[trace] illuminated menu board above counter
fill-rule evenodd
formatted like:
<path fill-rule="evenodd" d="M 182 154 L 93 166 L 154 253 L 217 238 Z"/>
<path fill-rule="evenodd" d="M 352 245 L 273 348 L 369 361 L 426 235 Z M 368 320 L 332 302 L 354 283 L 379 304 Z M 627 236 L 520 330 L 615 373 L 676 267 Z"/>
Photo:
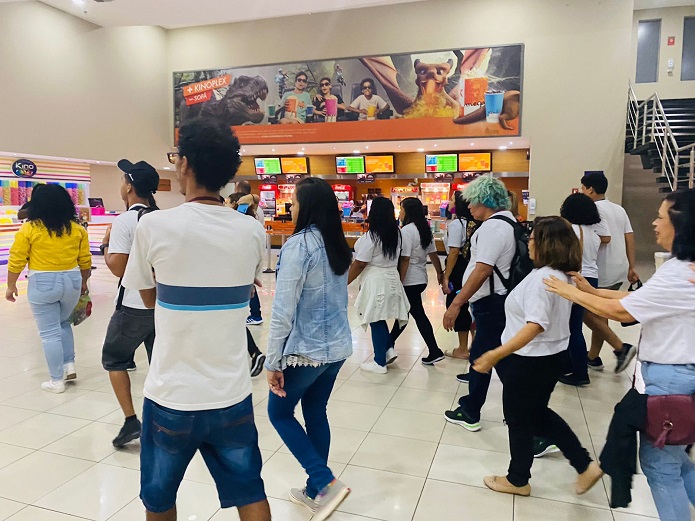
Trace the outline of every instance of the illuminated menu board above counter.
<path fill-rule="evenodd" d="M 365 156 L 346 156 L 344 157 L 336 157 L 336 172 L 339 174 L 361 174 L 365 173 Z"/>
<path fill-rule="evenodd" d="M 458 157 L 458 170 L 462 172 L 491 172 L 491 152 L 478 152 L 476 153 L 461 153 Z"/>
<path fill-rule="evenodd" d="M 376 174 L 381 173 L 394 173 L 394 155 L 381 155 L 377 156 L 365 156 L 365 169 L 366 173 Z"/>
<path fill-rule="evenodd" d="M 257 175 L 278 175 L 282 173 L 280 158 L 254 158 L 255 166 L 255 171 Z"/>
<path fill-rule="evenodd" d="M 280 159 L 281 165 L 281 169 L 283 174 L 291 174 L 300 175 L 309 173 L 308 162 L 307 157 L 284 157 Z"/>
<path fill-rule="evenodd" d="M 426 155 L 425 170 L 428 173 L 453 173 L 458 171 L 458 158 L 457 154 L 441 154 L 437 155 Z"/>

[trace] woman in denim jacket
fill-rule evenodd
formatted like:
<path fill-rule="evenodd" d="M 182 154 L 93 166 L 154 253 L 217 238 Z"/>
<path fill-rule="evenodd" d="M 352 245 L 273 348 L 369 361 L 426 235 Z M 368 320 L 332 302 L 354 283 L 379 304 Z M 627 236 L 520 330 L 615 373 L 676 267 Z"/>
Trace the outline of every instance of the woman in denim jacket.
<path fill-rule="evenodd" d="M 338 373 L 344 362 L 352 353 L 352 341 L 347 312 L 348 299 L 347 280 L 352 254 L 344 236 L 334 193 L 329 184 L 319 178 L 307 178 L 297 185 L 292 201 L 292 215 L 295 231 L 282 248 L 277 269 L 276 293 L 273 306 L 266 362 L 267 376 L 270 389 L 268 411 L 271 422 L 284 442 L 308 474 L 306 488 L 290 490 L 290 499 L 314 512 L 313 520 L 323 520 L 331 514 L 351 490 L 336 479 L 327 465 L 330 443 L 330 434 L 326 406 Z M 294 409 L 301 400 L 306 431 L 295 417 Z"/>

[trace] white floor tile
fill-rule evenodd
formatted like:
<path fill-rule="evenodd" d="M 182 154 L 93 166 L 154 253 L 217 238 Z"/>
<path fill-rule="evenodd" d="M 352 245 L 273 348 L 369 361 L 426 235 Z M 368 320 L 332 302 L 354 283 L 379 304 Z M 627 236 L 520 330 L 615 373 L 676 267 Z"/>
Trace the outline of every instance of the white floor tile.
<path fill-rule="evenodd" d="M 0 444 L 0 468 L 7 466 L 34 452 L 34 450 L 28 448 L 5 444 Z"/>
<path fill-rule="evenodd" d="M 8 519 L 7 521 L 82 521 L 81 518 L 53 511 L 32 506 L 28 506 Z"/>
<path fill-rule="evenodd" d="M 116 450 L 111 441 L 119 431 L 109 424 L 94 422 L 70 434 L 43 448 L 43 451 L 99 462 L 115 452 Z"/>
<path fill-rule="evenodd" d="M 509 495 L 499 494 L 486 489 L 428 479 L 426 483 L 415 514 L 413 521 L 430 521 L 451 519 L 454 511 L 457 519 L 496 521 L 512 521 L 514 498 Z M 541 517 L 537 519 L 551 519 Z"/>
<path fill-rule="evenodd" d="M 0 520 L 4 520 L 26 507 L 26 505 L 22 503 L 12 501 L 0 498 Z"/>
<path fill-rule="evenodd" d="M 566 521 L 612 521 L 613 517 L 611 511 L 593 508 L 578 505 L 546 500 L 532 497 L 525 498 L 516 496 L 514 504 L 514 521 L 536 521 L 542 519 L 562 519 Z"/>
<path fill-rule="evenodd" d="M 402 409 L 386 408 L 372 429 L 372 432 L 382 434 L 419 440 L 434 442 L 439 442 L 446 423 L 443 415 L 433 414 Z"/>
<path fill-rule="evenodd" d="M 437 443 L 390 436 L 380 434 L 370 433 L 364 441 L 350 462 L 351 466 L 359 466 L 396 473 L 421 477 L 426 477 L 428 473 L 437 448 Z"/>
<path fill-rule="evenodd" d="M 41 413 L 19 423 L 0 431 L 0 442 L 36 449 L 41 448 L 89 424 L 87 420 L 66 417 L 45 413 Z"/>

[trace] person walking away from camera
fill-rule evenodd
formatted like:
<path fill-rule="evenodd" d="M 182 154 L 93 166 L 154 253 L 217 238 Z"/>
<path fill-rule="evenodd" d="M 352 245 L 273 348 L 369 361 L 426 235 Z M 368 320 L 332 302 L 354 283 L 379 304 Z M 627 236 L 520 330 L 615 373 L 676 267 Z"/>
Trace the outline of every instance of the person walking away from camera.
<path fill-rule="evenodd" d="M 438 284 L 442 283 L 443 275 L 441 264 L 431 229 L 423 211 L 424 207 L 420 200 L 416 198 L 410 197 L 402 200 L 399 220 L 404 224 L 401 231 L 402 245 L 398 269 L 410 307 L 410 314 L 415 321 L 419 331 L 428 348 L 428 355 L 421 360 L 424 365 L 431 365 L 444 359 L 444 354 L 438 346 L 435 337 L 432 325 L 425 312 L 422 301 L 422 294 L 427 288 L 428 281 L 427 268 L 427 258 L 429 257 L 436 271 Z M 391 331 L 391 344 L 394 345 L 400 335 L 405 329 L 396 321 Z"/>
<path fill-rule="evenodd" d="M 69 319 L 81 296 L 88 291 L 87 281 L 91 275 L 92 259 L 86 229 L 78 224 L 75 207 L 69 194 L 61 185 L 50 184 L 34 191 L 28 211 L 28 220 L 18 230 L 10 250 L 8 266 L 6 299 L 14 303 L 18 295 L 17 283 L 20 275 L 28 264 L 28 300 L 37 325 L 51 378 L 40 385 L 43 390 L 62 394 L 65 390 L 65 380 L 76 380 L 74 335 Z"/>
<path fill-rule="evenodd" d="M 633 230 L 628 215 L 621 206 L 610 201 L 605 196 L 608 186 L 608 179 L 602 174 L 587 174 L 581 180 L 581 192 L 589 197 L 595 202 L 602 220 L 610 231 L 611 241 L 599 249 L 597 260 L 599 271 L 599 285 L 601 289 L 619 290 L 626 279 L 632 284 L 638 281 L 639 277 L 635 270 L 635 247 Z M 603 362 L 599 356 L 604 340 L 610 344 L 616 357 L 615 373 L 622 372 L 634 357 L 635 351 L 631 344 L 623 343 L 608 325 L 608 320 L 587 311 L 585 315 L 585 322 L 592 331 L 592 337 L 588 365 L 591 370 L 603 371 Z"/>
<path fill-rule="evenodd" d="M 295 231 L 282 248 L 278 265 L 275 297 L 270 327 L 266 366 L 269 386 L 268 413 L 271 422 L 286 445 L 308 474 L 306 487 L 290 489 L 290 501 L 305 507 L 314 514 L 312 521 L 327 519 L 351 490 L 336 478 L 328 465 L 330 430 L 326 409 L 339 370 L 352 352 L 352 341 L 347 312 L 348 301 L 347 280 L 352 253 L 345 239 L 339 214 L 335 209 L 335 196 L 329 184 L 319 178 L 307 178 L 298 183 L 292 198 L 291 213 Z M 293 410 L 301 402 L 305 428 L 297 421 Z"/>
<path fill-rule="evenodd" d="M 259 205 L 260 197 L 255 195 L 251 194 L 251 187 L 249 182 L 245 180 L 237 182 L 237 191 L 242 194 L 241 197 L 245 195 L 252 195 L 255 206 L 255 210 L 253 214 L 246 214 L 253 215 L 265 228 L 265 218 L 262 210 Z M 250 314 L 246 320 L 246 325 L 259 325 L 263 323 L 260 299 L 256 290 L 255 289 L 250 301 Z"/>
<path fill-rule="evenodd" d="M 488 351 L 501 345 L 501 336 L 505 326 L 505 310 L 504 305 L 507 294 L 505 285 L 495 269 L 507 280 L 511 275 L 511 267 L 516 251 L 515 230 L 513 224 L 516 220 L 508 208 L 510 203 L 506 188 L 502 182 L 492 177 L 485 176 L 478 178 L 469 184 L 463 194 L 464 199 L 469 200 L 469 208 L 474 219 L 483 222 L 471 238 L 471 258 L 463 277 L 463 287 L 447 309 L 443 321 L 444 328 L 449 331 L 454 329 L 456 319 L 466 303 L 470 302 L 476 326 L 476 334 L 470 349 L 470 363 Z M 460 382 L 469 384 L 469 394 L 460 398 L 458 408 L 445 412 L 446 421 L 459 425 L 472 432 L 480 431 L 480 412 L 485 402 L 491 378 L 489 374 L 471 371 L 456 377 Z M 498 375 L 502 368 L 498 367 Z"/>
<path fill-rule="evenodd" d="M 111 384 L 125 418 L 123 426 L 112 442 L 116 448 L 122 448 L 128 443 L 140 437 L 141 425 L 134 408 L 131 390 L 131 381 L 127 371 L 131 366 L 136 349 L 144 343 L 149 362 L 151 358 L 155 335 L 154 310 L 146 307 L 142 300 L 138 291 L 128 290 L 120 284 L 120 280 L 125 272 L 139 220 L 146 213 L 157 209 L 154 196 L 159 184 L 159 175 L 153 167 L 144 161 L 140 161 L 134 164 L 124 159 L 118 162 L 118 166 L 123 173 L 120 189 L 120 194 L 127 210 L 115 218 L 112 224 L 107 230 L 100 248 L 107 266 L 114 276 L 119 277 L 119 287 L 115 301 L 115 310 L 110 319 L 102 349 L 102 366 L 108 372 Z"/>
<path fill-rule="evenodd" d="M 398 271 L 399 256 L 401 249 L 401 235 L 392 200 L 382 197 L 375 197 L 372 202 L 368 218 L 369 231 L 358 239 L 355 244 L 355 260 L 350 268 L 348 284 L 360 277 L 359 290 L 355 305 L 363 328 L 370 326 L 375 359 L 361 364 L 361 370 L 381 374 L 387 374 L 387 365 L 395 361 L 397 357 L 386 320 L 396 320 L 402 328 L 408 321 L 408 302 Z"/>
<path fill-rule="evenodd" d="M 448 213 L 454 214 L 447 224 L 445 242 L 448 254 L 441 288 L 446 296 L 446 308 L 450 307 L 462 287 L 463 277 L 470 259 L 470 240 L 477 227 L 476 223 L 468 207 L 468 202 L 463 197 L 461 191 L 455 191 L 449 203 Z M 469 311 L 469 306 L 466 302 L 462 307 L 456 318 L 453 328 L 458 337 L 458 346 L 450 351 L 445 351 L 446 356 L 465 360 L 469 359 L 469 336 L 472 326 L 472 318 Z"/>
<path fill-rule="evenodd" d="M 503 398 L 504 417 L 508 427 L 511 459 L 507 476 L 486 476 L 483 481 L 487 487 L 497 492 L 528 496 L 532 490 L 529 483 L 534 456 L 534 436 L 552 439 L 579 474 L 575 488 L 576 494 L 584 494 L 602 477 L 602 472 L 565 421 L 548 407 L 551 395 L 565 368 L 570 332 L 571 303 L 546 291 L 543 279 L 554 276 L 560 279 L 570 280 L 564 272 L 580 270 L 582 259 L 580 243 L 569 223 L 563 218 L 554 216 L 536 218 L 529 242 L 529 256 L 537 267 L 513 289 L 505 301 L 506 323 L 500 346 L 483 354 L 473 362 L 473 371 L 488 374 L 497 364 L 504 363 Z"/>
<path fill-rule="evenodd" d="M 695 395 L 695 287 L 691 262 L 695 262 L 695 189 L 668 194 L 660 206 L 653 225 L 657 244 L 672 254 L 672 258 L 661 265 L 643 287 L 632 292 L 595 289 L 580 274 L 572 273 L 576 287 L 563 281 L 562 277 L 546 279 L 547 288 L 602 317 L 623 322 L 640 321 L 642 330 L 639 345 L 639 357 L 646 395 Z M 682 521 L 690 519 L 691 505 L 695 505 L 695 464 L 688 455 L 685 446 L 669 445 L 659 449 L 642 433 L 640 437 L 639 460 L 650 487 L 661 521 Z"/>
<path fill-rule="evenodd" d="M 254 419 L 245 336 L 240 336 L 253 284 L 261 272 L 265 240 L 264 230 L 260 224 L 223 205 L 219 192 L 235 175 L 240 163 L 239 142 L 229 128 L 216 120 L 194 119 L 181 126 L 176 163 L 176 176 L 186 202 L 175 208 L 149 213 L 141 218 L 123 279 L 124 288 L 139 291 L 146 306 L 155 309 L 156 336 L 150 369 L 145 382 L 141 444 L 141 498 L 146 508 L 148 521 L 176 521 L 176 496 L 187 467 L 196 452 L 200 451 L 216 485 L 222 508 L 237 507 L 241 521 L 269 521 L 270 513 L 261 476 L 262 461 Z"/>
<path fill-rule="evenodd" d="M 561 216 L 570 222 L 582 245 L 582 262 L 581 273 L 593 287 L 598 287 L 598 268 L 597 259 L 600 246 L 611 241 L 610 231 L 600 216 L 595 203 L 587 195 L 576 193 L 567 197 L 563 203 L 560 212 Z M 560 377 L 560 382 L 567 385 L 582 386 L 590 384 L 588 369 L 587 347 L 583 332 L 584 308 L 575 304 L 572 308 L 570 323 L 569 355 L 571 372 Z"/>

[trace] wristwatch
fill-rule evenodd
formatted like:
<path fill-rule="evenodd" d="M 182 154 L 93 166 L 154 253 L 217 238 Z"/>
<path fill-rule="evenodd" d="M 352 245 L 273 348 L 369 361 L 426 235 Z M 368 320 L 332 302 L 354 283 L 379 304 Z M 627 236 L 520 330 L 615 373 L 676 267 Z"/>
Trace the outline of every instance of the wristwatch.
<path fill-rule="evenodd" d="M 104 250 L 109 247 L 109 243 L 104 243 L 106 244 L 101 244 L 99 247 L 101 254 L 104 255 Z"/>

